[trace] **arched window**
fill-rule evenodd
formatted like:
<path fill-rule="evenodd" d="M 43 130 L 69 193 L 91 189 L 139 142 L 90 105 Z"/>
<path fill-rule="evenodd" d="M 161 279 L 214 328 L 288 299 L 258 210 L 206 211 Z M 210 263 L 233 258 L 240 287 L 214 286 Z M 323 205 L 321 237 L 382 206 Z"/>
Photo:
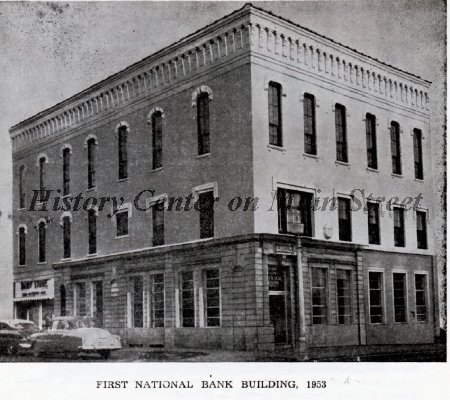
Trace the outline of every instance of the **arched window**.
<path fill-rule="evenodd" d="M 25 208 L 25 201 L 24 182 L 24 177 L 25 167 L 26 166 L 22 165 L 19 170 L 19 209 L 21 209 Z"/>
<path fill-rule="evenodd" d="M 26 265 L 26 227 L 22 226 L 21 225 L 18 229 L 18 256 L 19 266 L 23 266 Z"/>
<path fill-rule="evenodd" d="M 128 171 L 127 148 L 127 143 L 128 129 L 126 125 L 121 125 L 118 129 L 118 164 L 119 168 L 118 173 L 118 180 L 125 179 L 128 177 Z"/>
<path fill-rule="evenodd" d="M 95 187 L 96 185 L 96 150 L 97 143 L 95 138 L 92 137 L 87 140 L 87 144 L 88 172 L 88 188 L 90 189 Z"/>
<path fill-rule="evenodd" d="M 206 92 L 201 92 L 197 97 L 197 119 L 198 141 L 198 155 L 202 155 L 210 153 L 210 130 L 209 107 L 209 94 Z"/>
<path fill-rule="evenodd" d="M 96 254 L 97 250 L 97 214 L 95 209 L 89 209 L 88 212 L 88 254 Z"/>
<path fill-rule="evenodd" d="M 60 288 L 60 316 L 66 316 L 66 289 L 64 285 L 61 285 Z"/>
<path fill-rule="evenodd" d="M 42 221 L 38 223 L 38 262 L 41 263 L 45 263 L 46 261 L 46 222 Z"/>
<path fill-rule="evenodd" d="M 63 238 L 63 258 L 67 259 L 71 257 L 71 221 L 70 216 L 65 216 L 62 218 Z"/>
<path fill-rule="evenodd" d="M 162 111 L 156 111 L 151 115 L 152 135 L 152 157 L 153 169 L 157 169 L 162 167 Z"/>
<path fill-rule="evenodd" d="M 69 147 L 65 147 L 62 152 L 63 166 L 63 196 L 69 195 L 70 191 L 70 167 L 71 151 Z"/>

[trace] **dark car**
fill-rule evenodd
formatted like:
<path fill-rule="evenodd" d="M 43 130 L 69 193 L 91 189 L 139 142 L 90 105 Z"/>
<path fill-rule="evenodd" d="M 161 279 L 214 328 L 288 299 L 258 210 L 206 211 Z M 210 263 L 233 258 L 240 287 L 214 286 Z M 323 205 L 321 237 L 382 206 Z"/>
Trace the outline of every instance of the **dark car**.
<path fill-rule="evenodd" d="M 17 354 L 19 348 L 19 344 L 24 337 L 24 335 L 18 330 L 3 322 L 0 322 L 0 353 L 10 356 Z"/>

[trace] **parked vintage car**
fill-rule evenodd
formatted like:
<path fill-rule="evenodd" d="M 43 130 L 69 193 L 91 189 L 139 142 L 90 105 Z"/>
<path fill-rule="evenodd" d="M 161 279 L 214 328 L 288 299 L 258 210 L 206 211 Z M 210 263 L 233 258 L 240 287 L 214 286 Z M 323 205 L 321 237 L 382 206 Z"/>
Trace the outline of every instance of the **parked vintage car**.
<path fill-rule="evenodd" d="M 24 337 L 24 335 L 18 330 L 12 327 L 4 322 L 0 322 L 0 353 L 5 354 L 11 356 L 17 354 L 19 348 L 19 344 Z"/>
<path fill-rule="evenodd" d="M 30 320 L 18 319 L 8 319 L 4 320 L 0 320 L 0 324 L 3 326 L 7 326 L 12 329 L 18 331 L 22 334 L 21 336 L 21 340 L 19 344 L 18 350 L 22 351 L 23 350 L 27 350 L 31 347 L 31 343 L 29 339 L 32 334 L 40 332 L 39 328 L 34 322 Z"/>
<path fill-rule="evenodd" d="M 87 317 L 58 317 L 53 320 L 51 328 L 44 332 L 38 333 L 31 335 L 31 347 L 35 357 L 47 353 L 63 353 L 67 356 L 75 356 L 80 352 L 98 353 L 104 359 L 108 359 L 112 350 L 116 350 L 121 348 L 121 344 L 120 337 L 112 334 L 105 329 L 97 327 L 95 319 Z"/>

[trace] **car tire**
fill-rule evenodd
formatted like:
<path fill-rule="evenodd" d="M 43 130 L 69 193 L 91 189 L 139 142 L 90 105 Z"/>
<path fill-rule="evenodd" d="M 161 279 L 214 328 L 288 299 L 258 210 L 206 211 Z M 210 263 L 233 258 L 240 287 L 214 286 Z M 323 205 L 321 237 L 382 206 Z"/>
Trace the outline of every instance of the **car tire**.
<path fill-rule="evenodd" d="M 9 356 L 13 356 L 17 355 L 18 351 L 18 345 L 13 343 L 8 343 L 6 347 L 6 354 Z"/>
<path fill-rule="evenodd" d="M 102 359 L 106 360 L 110 358 L 111 352 L 111 350 L 99 350 L 98 352 Z"/>

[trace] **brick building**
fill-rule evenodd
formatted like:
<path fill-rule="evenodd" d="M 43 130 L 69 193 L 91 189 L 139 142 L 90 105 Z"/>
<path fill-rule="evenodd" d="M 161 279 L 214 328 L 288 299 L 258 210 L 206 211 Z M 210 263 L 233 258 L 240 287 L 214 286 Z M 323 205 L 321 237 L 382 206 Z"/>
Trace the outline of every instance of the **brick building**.
<path fill-rule="evenodd" d="M 258 8 L 248 5 L 10 129 L 13 148 L 15 257 L 14 262 L 14 315 L 34 319 L 40 324 L 51 315 L 91 315 L 130 344 L 205 347 L 252 350 L 272 349 L 276 346 L 294 347 L 432 342 L 438 328 L 437 279 L 433 236 L 427 228 L 434 223 L 428 81 L 386 64 Z"/>

